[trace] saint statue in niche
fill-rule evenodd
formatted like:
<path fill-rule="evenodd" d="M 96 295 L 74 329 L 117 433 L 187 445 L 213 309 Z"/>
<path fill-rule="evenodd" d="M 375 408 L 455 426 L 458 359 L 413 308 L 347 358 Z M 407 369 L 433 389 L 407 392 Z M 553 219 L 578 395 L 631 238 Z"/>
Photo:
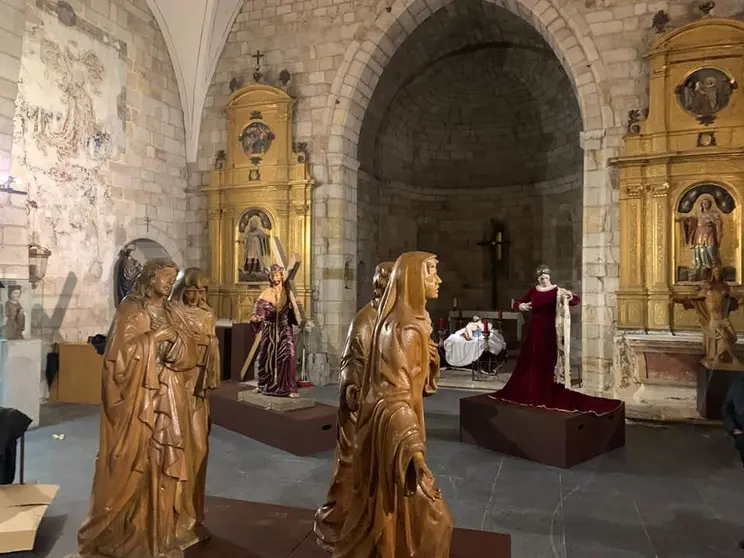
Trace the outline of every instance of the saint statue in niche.
<path fill-rule="evenodd" d="M 116 281 L 115 295 L 117 307 L 130 291 L 134 284 L 142 269 L 142 264 L 132 256 L 135 249 L 134 245 L 129 245 L 120 251 L 115 273 Z"/>
<path fill-rule="evenodd" d="M 727 106 L 730 100 L 732 93 L 737 87 L 736 81 L 731 79 L 722 71 L 716 68 L 702 68 L 692 73 L 676 91 L 679 103 L 686 111 L 696 116 L 699 122 L 706 125 L 712 123 L 715 119 L 714 115 Z"/>
<path fill-rule="evenodd" d="M 8 287 L 9 298 L 5 305 L 5 315 L 7 320 L 6 325 L 6 340 L 17 340 L 24 339 L 23 333 L 25 329 L 25 314 L 20 299 L 22 292 L 22 287 L 19 285 L 12 285 Z"/>
<path fill-rule="evenodd" d="M 681 199 L 678 210 L 679 214 L 675 219 L 681 224 L 683 237 L 685 245 L 691 252 L 692 260 L 692 267 L 687 269 L 679 268 L 678 273 L 678 280 L 696 281 L 703 280 L 714 266 L 723 265 L 721 257 L 721 247 L 724 231 L 724 222 L 722 213 L 730 213 L 735 208 L 735 202 L 729 193 L 721 186 L 713 185 L 703 185 L 692 189 Z M 735 269 L 722 267 L 724 277 L 733 275 L 735 281 Z"/>
<path fill-rule="evenodd" d="M 265 281 L 269 279 L 268 270 L 270 263 L 269 235 L 266 230 L 271 230 L 271 223 L 266 214 L 258 210 L 248 210 L 241 219 L 238 232 L 242 234 L 242 257 L 240 261 L 239 280 L 245 282 L 254 282 Z"/>

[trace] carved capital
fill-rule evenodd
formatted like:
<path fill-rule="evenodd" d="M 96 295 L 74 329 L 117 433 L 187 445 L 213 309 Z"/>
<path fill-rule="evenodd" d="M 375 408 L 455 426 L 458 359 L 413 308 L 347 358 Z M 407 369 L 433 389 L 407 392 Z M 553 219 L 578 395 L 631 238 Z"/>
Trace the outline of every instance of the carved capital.
<path fill-rule="evenodd" d="M 223 211 L 223 210 L 219 208 L 214 208 L 216 209 L 208 209 L 207 211 L 207 215 L 209 220 L 219 220 L 222 215 Z"/>
<path fill-rule="evenodd" d="M 670 188 L 668 181 L 663 183 L 650 185 L 648 189 L 652 197 L 666 197 Z"/>
<path fill-rule="evenodd" d="M 645 188 L 643 184 L 625 184 L 623 189 L 623 193 L 626 198 L 639 198 L 644 194 Z"/>

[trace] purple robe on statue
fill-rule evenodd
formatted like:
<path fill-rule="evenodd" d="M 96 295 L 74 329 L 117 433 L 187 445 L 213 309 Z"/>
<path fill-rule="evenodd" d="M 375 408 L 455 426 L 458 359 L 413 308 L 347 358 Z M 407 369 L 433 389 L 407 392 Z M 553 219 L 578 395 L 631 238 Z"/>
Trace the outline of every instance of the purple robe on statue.
<path fill-rule="evenodd" d="M 297 392 L 296 373 L 296 356 L 295 343 L 292 326 L 297 324 L 296 318 L 290 304 L 286 304 L 278 313 L 273 304 L 259 297 L 255 305 L 255 315 L 262 317 L 263 321 L 252 324 L 255 332 L 261 331 L 262 336 L 258 346 L 257 363 L 258 388 L 262 394 L 283 397 Z"/>

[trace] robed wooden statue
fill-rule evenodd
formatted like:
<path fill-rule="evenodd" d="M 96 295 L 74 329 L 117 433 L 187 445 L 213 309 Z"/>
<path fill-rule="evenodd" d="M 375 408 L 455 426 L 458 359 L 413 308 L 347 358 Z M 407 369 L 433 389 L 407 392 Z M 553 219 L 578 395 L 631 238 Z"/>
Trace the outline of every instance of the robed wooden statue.
<path fill-rule="evenodd" d="M 432 326 L 426 307 L 426 298 L 437 298 L 441 281 L 437 273 L 437 261 L 435 255 L 424 252 L 407 252 L 398 258 L 380 304 L 371 339 L 369 355 L 361 382 L 352 464 L 352 495 L 342 531 L 333 551 L 333 558 L 401 558 L 415 556 L 430 558 L 448 558 L 453 527 L 450 513 L 426 463 L 425 431 L 423 398 L 437 390 L 439 364 L 436 344 L 431 340 Z"/>
<path fill-rule="evenodd" d="M 319 545 L 327 550 L 332 552 L 339 537 L 352 499 L 352 463 L 358 412 L 360 403 L 359 397 L 380 301 L 387 286 L 394 262 L 383 262 L 376 267 L 373 279 L 374 298 L 357 313 L 350 327 L 341 360 L 338 423 L 334 476 L 328 494 L 326 503 L 318 509 L 315 519 L 314 529 Z"/>
<path fill-rule="evenodd" d="M 78 533 L 78 552 L 82 557 L 137 558 L 174 558 L 182 556 L 182 549 L 200 538 L 194 531 L 203 511 L 197 509 L 206 448 L 204 415 L 192 412 L 198 405 L 200 375 L 204 377 L 203 388 L 209 387 L 214 358 L 204 356 L 216 346 L 202 327 L 193 328 L 185 307 L 190 303 L 172 305 L 167 301 L 177 277 L 178 268 L 171 260 L 158 258 L 147 262 L 131 291 L 120 305 L 109 332 L 103 361 L 100 445 L 96 460 L 89 516 Z"/>

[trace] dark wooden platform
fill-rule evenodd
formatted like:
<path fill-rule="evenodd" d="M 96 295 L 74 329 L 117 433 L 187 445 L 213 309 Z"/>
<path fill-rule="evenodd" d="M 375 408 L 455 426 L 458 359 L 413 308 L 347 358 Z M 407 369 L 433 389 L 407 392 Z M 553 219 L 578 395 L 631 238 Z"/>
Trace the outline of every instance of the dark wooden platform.
<path fill-rule="evenodd" d="M 212 423 L 269 445 L 299 456 L 304 456 L 335 449 L 337 425 L 337 408 L 316 402 L 315 407 L 284 412 L 276 412 L 238 401 L 238 392 L 250 388 L 228 380 L 210 394 L 210 409 Z"/>
<path fill-rule="evenodd" d="M 318 546 L 312 532 L 315 510 L 297 508 L 212 497 L 207 497 L 205 526 L 211 531 L 212 538 L 185 551 L 185 558 L 330 558 L 329 554 Z M 451 558 L 474 558 L 480 556 L 491 558 L 511 558 L 510 535 L 462 529 L 454 529 Z"/>
<path fill-rule="evenodd" d="M 460 399 L 460 441 L 559 468 L 569 468 L 606 452 L 623 447 L 625 443 L 625 408 L 623 404 L 615 411 L 601 415 L 582 412 L 571 413 L 509 403 L 491 398 L 486 394 Z"/>
<path fill-rule="evenodd" d="M 743 370 L 732 371 L 726 370 L 712 370 L 707 368 L 701 367 L 697 375 L 697 407 L 698 411 L 703 418 L 714 420 L 722 420 L 723 416 L 723 403 L 729 388 L 738 375 L 744 374 Z"/>

